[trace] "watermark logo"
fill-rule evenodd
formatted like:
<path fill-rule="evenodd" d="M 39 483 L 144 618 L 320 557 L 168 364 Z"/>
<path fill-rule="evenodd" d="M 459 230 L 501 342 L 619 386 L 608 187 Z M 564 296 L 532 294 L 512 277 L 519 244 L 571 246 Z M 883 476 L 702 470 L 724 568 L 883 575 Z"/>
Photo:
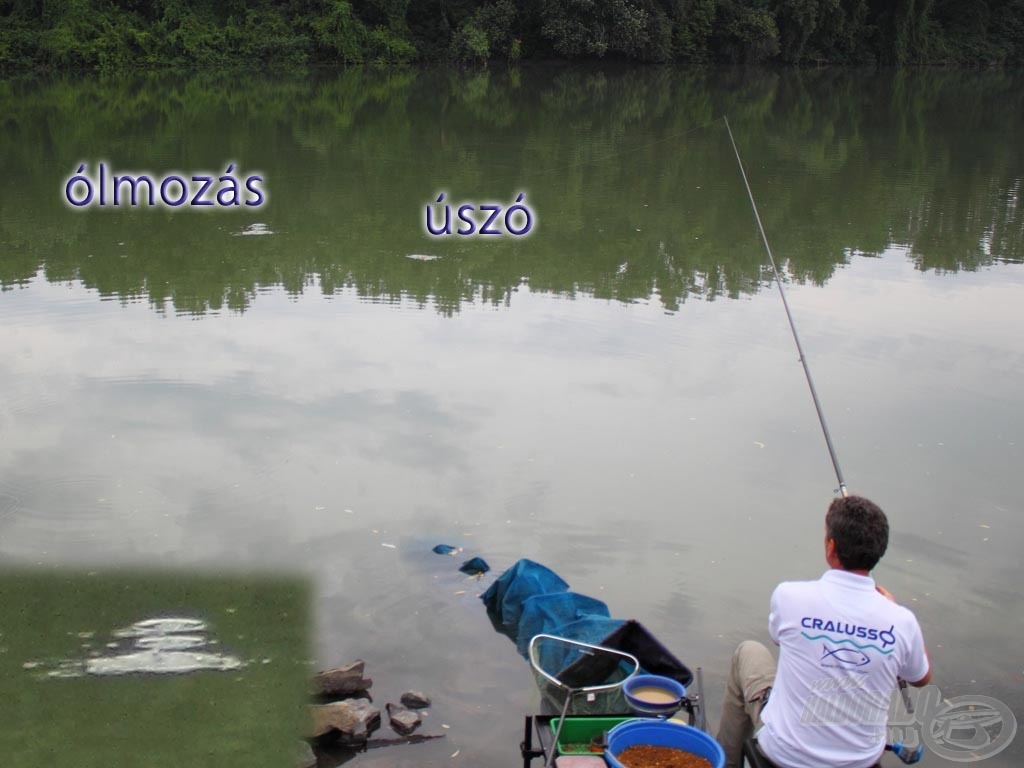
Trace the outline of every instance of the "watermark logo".
<path fill-rule="evenodd" d="M 814 681 L 811 687 L 812 693 L 805 701 L 800 723 L 809 726 L 852 726 L 869 727 L 878 734 L 884 727 L 888 744 L 900 743 L 912 750 L 922 744 L 939 757 L 956 762 L 978 762 L 1002 752 L 1014 739 L 1017 729 L 1016 717 L 1008 706 L 995 698 L 971 694 L 944 700 L 938 687 L 932 686 L 908 690 L 913 712 L 908 712 L 898 691 L 873 691 L 865 689 L 854 675 L 842 678 Z"/>
<path fill-rule="evenodd" d="M 922 738 L 928 749 L 944 759 L 959 762 L 970 762 L 982 760 L 997 754 L 1007 747 L 1016 735 L 1017 724 L 1014 714 L 1006 704 L 994 698 L 978 695 L 965 695 L 944 701 L 923 725 Z"/>

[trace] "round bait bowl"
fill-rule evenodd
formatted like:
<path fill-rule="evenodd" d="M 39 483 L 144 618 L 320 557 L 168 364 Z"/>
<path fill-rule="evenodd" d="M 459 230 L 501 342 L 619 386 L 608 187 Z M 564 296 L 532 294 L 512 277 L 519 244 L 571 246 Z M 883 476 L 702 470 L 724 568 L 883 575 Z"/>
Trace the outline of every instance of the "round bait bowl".
<path fill-rule="evenodd" d="M 617 758 L 620 753 L 632 746 L 643 745 L 667 747 L 683 750 L 707 759 L 713 768 L 725 768 L 725 755 L 723 749 L 712 737 L 700 730 L 690 726 L 663 721 L 641 720 L 632 720 L 615 727 L 609 732 L 607 749 L 605 759 L 610 768 L 624 768 Z"/>
<path fill-rule="evenodd" d="M 656 716 L 671 715 L 678 711 L 686 694 L 686 688 L 677 681 L 664 676 L 644 674 L 631 677 L 623 685 L 622 689 L 627 702 L 634 713 L 644 716 Z M 657 694 L 649 698 L 643 695 L 653 693 Z"/>

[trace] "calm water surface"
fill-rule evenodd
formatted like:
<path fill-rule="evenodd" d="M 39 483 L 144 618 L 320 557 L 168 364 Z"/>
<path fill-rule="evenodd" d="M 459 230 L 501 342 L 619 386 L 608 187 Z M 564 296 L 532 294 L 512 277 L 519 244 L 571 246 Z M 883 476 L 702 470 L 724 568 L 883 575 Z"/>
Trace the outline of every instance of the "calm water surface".
<path fill-rule="evenodd" d="M 0 89 L 0 555 L 7 564 L 58 567 L 107 564 L 297 572 L 313 577 L 316 656 L 322 666 L 364 657 L 380 704 L 412 686 L 434 695 L 428 730 L 449 724 L 444 741 L 371 752 L 353 764 L 515 766 L 522 716 L 539 705 L 527 664 L 488 623 L 477 596 L 494 575 L 469 581 L 429 548 L 443 541 L 485 557 L 497 573 L 524 555 L 543 562 L 619 616 L 640 619 L 692 666 L 703 666 L 714 723 L 730 652 L 744 637 L 766 638 L 767 600 L 777 581 L 822 573 L 822 518 L 836 483 L 720 116 L 727 113 L 746 161 L 850 487 L 879 501 L 891 517 L 893 543 L 875 575 L 920 617 L 943 695 L 990 694 L 1024 717 L 1021 596 L 1024 337 L 1024 220 L 1022 213 L 1024 80 L 1015 73 L 683 73 L 647 69 L 340 75 L 309 80 L 221 78 L 7 82 Z M 61 203 L 64 179 L 85 160 L 128 170 L 262 170 L 271 202 L 257 212 L 71 211 Z M 442 190 L 458 201 L 526 199 L 540 223 L 525 241 L 431 239 L 423 234 L 423 208 Z M 1023 738 L 984 766 L 1015 766 L 1024 756 Z"/>

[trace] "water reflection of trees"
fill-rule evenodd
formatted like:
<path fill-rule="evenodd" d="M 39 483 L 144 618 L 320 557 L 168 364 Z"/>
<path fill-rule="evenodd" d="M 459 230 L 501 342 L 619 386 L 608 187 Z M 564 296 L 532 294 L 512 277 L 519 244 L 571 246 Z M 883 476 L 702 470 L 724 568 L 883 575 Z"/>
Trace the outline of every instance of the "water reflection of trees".
<path fill-rule="evenodd" d="M 0 84 L 0 156 L 6 173 L 0 181 L 0 283 L 7 287 L 32 278 L 41 268 L 50 281 L 80 280 L 105 296 L 140 297 L 181 312 L 246 308 L 260 287 L 280 285 L 297 294 L 316 282 L 328 294 L 346 287 L 377 301 L 411 299 L 453 314 L 466 301 L 506 302 L 517 286 L 570 296 L 584 294 L 624 301 L 656 299 L 675 310 L 691 295 L 711 299 L 756 291 L 767 279 L 750 215 L 721 126 L 700 127 L 727 113 L 741 145 L 773 244 L 792 278 L 823 283 L 851 252 L 875 254 L 894 244 L 904 245 L 920 269 L 955 271 L 1024 258 L 1024 223 L 1018 205 L 1024 161 L 1016 136 L 1024 109 L 1020 76 L 1004 72 L 676 72 L 669 70 L 564 70 L 464 73 L 436 70 L 393 74 L 353 71 L 317 80 L 144 77 L 132 80 Z M 229 159 L 266 174 L 272 202 L 262 214 L 70 211 L 60 204 L 60 183 L 81 159 L 103 158 L 125 170 L 220 170 Z M 464 201 L 512 195 L 523 188 L 542 221 L 536 234 L 521 242 L 431 241 L 420 231 L 423 206 L 439 188 Z M 254 219 L 268 221 L 276 236 L 231 237 Z M 421 252 L 443 257 L 428 263 L 404 257 Z"/>

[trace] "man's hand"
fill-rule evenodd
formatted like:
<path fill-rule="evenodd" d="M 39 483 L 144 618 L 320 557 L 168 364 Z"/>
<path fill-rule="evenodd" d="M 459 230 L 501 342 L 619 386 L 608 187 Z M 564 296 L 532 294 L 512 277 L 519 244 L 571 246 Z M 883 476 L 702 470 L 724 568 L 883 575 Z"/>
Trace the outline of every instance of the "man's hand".
<path fill-rule="evenodd" d="M 876 585 L 876 591 L 884 597 L 894 603 L 896 602 L 895 597 L 885 588 L 880 585 Z"/>

